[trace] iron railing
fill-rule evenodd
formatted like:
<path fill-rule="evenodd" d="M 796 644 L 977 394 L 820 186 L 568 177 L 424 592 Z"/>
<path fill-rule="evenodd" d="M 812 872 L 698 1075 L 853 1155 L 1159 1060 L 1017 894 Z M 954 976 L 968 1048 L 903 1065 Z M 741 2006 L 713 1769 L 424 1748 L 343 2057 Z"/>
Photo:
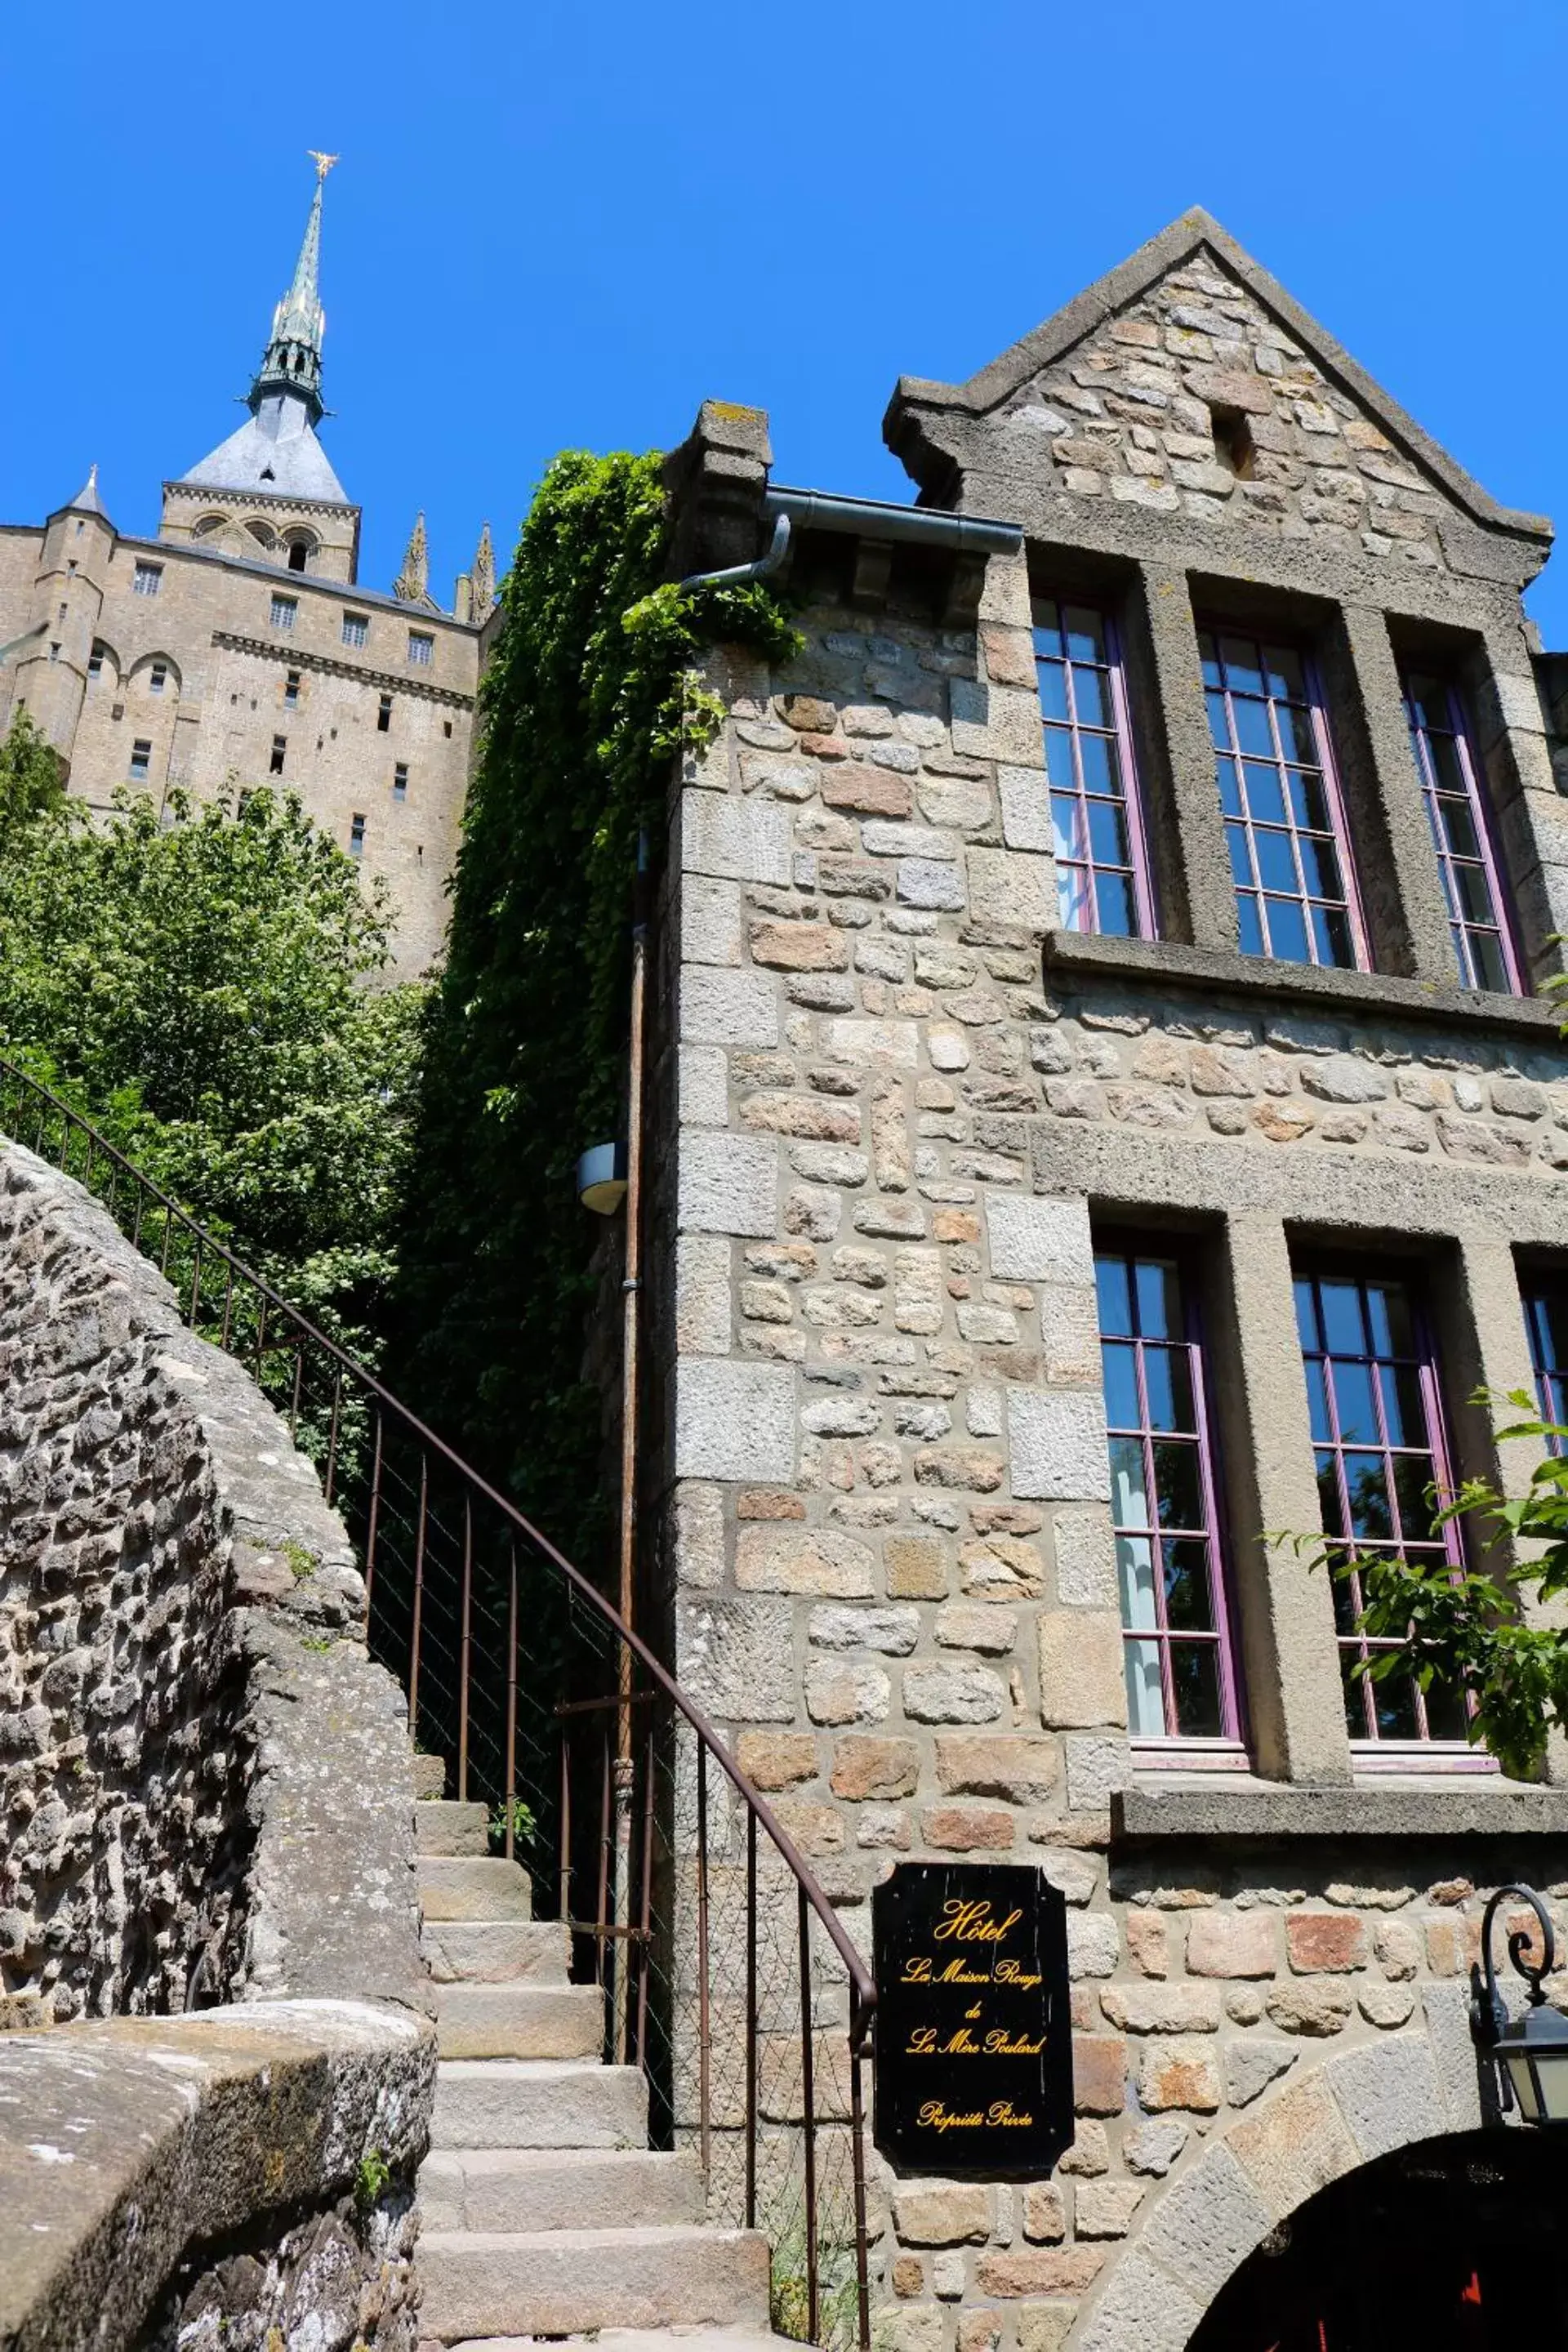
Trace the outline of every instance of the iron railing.
<path fill-rule="evenodd" d="M 50 1089 L 0 1055 L 0 1131 L 84 1185 L 171 1284 L 183 1321 L 246 1365 L 311 1460 L 351 1532 L 369 1594 L 371 1649 L 402 1681 L 416 1745 L 441 1759 L 446 1792 L 489 1807 L 493 1849 L 529 1864 L 538 1915 L 561 1916 L 573 1927 L 574 1973 L 605 1988 L 605 2058 L 641 2066 L 647 2078 L 653 2144 L 694 2147 L 706 2175 L 710 2218 L 763 2229 L 773 2246 L 774 2332 L 840 2348 L 870 2343 L 862 2068 L 876 2003 L 871 1977 L 808 1864 L 704 1713 L 601 1592 L 511 1503 L 331 1338 L 317 1328 Z"/>

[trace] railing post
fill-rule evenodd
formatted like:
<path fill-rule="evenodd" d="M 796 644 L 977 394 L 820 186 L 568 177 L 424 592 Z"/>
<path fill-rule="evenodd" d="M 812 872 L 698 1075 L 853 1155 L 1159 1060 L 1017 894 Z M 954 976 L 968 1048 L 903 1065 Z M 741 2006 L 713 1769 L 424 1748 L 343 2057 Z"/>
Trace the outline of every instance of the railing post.
<path fill-rule="evenodd" d="M 804 2124 L 805 2236 L 808 2303 L 808 2339 L 816 2342 L 819 2321 L 819 2286 L 817 2266 L 817 2218 L 816 2214 L 814 2067 L 810 1971 L 809 1910 L 805 1884 L 797 1885 L 801 1985 L 802 2070 Z"/>
<path fill-rule="evenodd" d="M 375 1430 L 367 1531 L 364 1580 L 366 1590 L 367 1617 L 374 1584 L 381 1495 L 381 1481 L 384 1437 L 384 1416 L 378 1409 L 375 1418 Z"/>
<path fill-rule="evenodd" d="M 749 2230 L 756 2227 L 757 2059 L 757 1816 L 749 1807 L 747 1812 L 747 1889 L 745 2070 L 746 2126 L 745 2225 Z"/>
<path fill-rule="evenodd" d="M 427 1458 L 422 1454 L 410 1646 L 409 1704 L 410 1734 L 417 1746 L 417 1710 L 422 1626 L 428 1470 Z"/>
<path fill-rule="evenodd" d="M 504 1858 L 514 1859 L 514 1839 L 518 1665 L 518 1581 L 515 1542 L 510 1548 L 510 1583 L 507 1692 L 505 1743 L 505 1811 Z"/>
<path fill-rule="evenodd" d="M 471 1661 L 472 1529 L 471 1498 L 465 1494 L 459 1662 L 459 1690 L 458 1801 L 467 1801 L 469 1717 L 469 1693 Z"/>
<path fill-rule="evenodd" d="M 860 2040 L 862 2025 L 858 1991 L 852 1984 L 850 2019 L 851 2155 L 853 2172 L 855 2244 L 858 2300 L 858 2329 L 860 2352 L 869 2352 L 870 2328 L 866 2181 Z"/>
<path fill-rule="evenodd" d="M 710 2043 L 709 1902 L 707 1859 L 707 1787 L 705 1742 L 697 1740 L 697 1888 L 699 1962 L 699 2067 L 700 2163 L 706 2187 L 710 2173 Z"/>

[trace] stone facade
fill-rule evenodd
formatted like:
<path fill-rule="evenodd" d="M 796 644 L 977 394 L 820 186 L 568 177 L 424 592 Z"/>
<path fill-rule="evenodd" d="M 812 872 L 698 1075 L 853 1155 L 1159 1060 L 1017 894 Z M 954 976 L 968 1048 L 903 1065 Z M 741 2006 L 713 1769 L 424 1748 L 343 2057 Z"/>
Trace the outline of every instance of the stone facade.
<path fill-rule="evenodd" d="M 364 1653 L 364 1591 L 342 1527 L 278 1417 L 236 1363 L 183 1329 L 172 1291 L 82 1191 L 16 1146 L 0 1148 L 0 1654 L 5 1833 L 0 1861 L 0 1978 L 8 2023 L 179 2010 L 241 1998 L 358 1992 L 427 2007 L 415 1910 L 411 1769 L 402 1695 Z"/>
<path fill-rule="evenodd" d="M 1393 2147 L 1480 2120 L 1464 1986 L 1486 1890 L 1517 1874 L 1568 1896 L 1568 1797 L 1458 1770 L 1435 1748 L 1394 1772 L 1349 1739 L 1329 1588 L 1263 1532 L 1320 1524 L 1291 1265 L 1309 1247 L 1400 1253 L 1428 1303 L 1458 1472 L 1517 1477 L 1470 1392 L 1531 1385 L 1517 1262 L 1563 1246 L 1568 1067 L 1547 1003 L 1459 990 L 1394 668 L 1402 651 L 1441 646 L 1464 676 L 1523 956 L 1538 977 L 1557 971 L 1568 839 L 1518 593 L 1545 554 L 1547 525 L 1496 509 L 1210 221 L 1193 215 L 965 387 L 902 383 L 887 429 L 933 502 L 1022 523 L 1022 544 L 970 580 L 955 533 L 914 548 L 866 510 L 807 517 L 790 562 L 805 651 L 784 669 L 721 653 L 709 672 L 727 723 L 679 782 L 665 892 L 654 1300 L 664 1352 L 663 1550 L 675 1660 L 869 1950 L 869 1888 L 899 1856 L 965 1855 L 1043 1866 L 1068 1900 L 1079 2136 L 1053 2180 L 1020 2187 L 877 2180 L 874 2300 L 889 2352 L 1102 2352 L 1182 2346 L 1243 2257 L 1313 2190 Z M 1241 1752 L 1210 1759 L 1130 1743 L 1092 1256 L 1099 1234 L 1127 1228 L 1184 1238 L 1203 1310 L 1247 1718 Z M 1196 625 L 1214 610 L 1308 638 L 1321 665 L 1367 908 L 1370 970 L 1333 971 L 1242 957 L 1201 689 Z M 1092 938 L 1060 929 L 1030 618 L 1039 593 L 1091 594 L 1119 620 L 1160 912 L 1157 939 Z M 686 547 L 731 562 L 745 485 L 764 545 L 765 421 L 710 410 L 677 461 Z M 823 1953 L 817 2021 L 842 2024 L 845 1992 Z"/>

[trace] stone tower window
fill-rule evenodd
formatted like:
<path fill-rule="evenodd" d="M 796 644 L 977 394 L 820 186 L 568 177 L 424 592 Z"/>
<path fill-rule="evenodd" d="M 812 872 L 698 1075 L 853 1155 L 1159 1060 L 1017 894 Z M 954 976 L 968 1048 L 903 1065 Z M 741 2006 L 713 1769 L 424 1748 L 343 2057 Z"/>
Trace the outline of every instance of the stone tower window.
<path fill-rule="evenodd" d="M 349 855 L 357 857 L 363 856 L 366 820 L 363 813 L 353 813 L 351 816 L 349 844 Z"/>
<path fill-rule="evenodd" d="M 300 540 L 289 543 L 288 558 L 288 567 L 291 572 L 303 572 L 306 569 L 309 551 L 305 543 Z"/>
<path fill-rule="evenodd" d="M 1506 919 L 1500 865 L 1479 768 L 1460 700 L 1448 680 L 1424 672 L 1405 671 L 1401 680 L 1410 738 L 1441 871 L 1460 984 L 1466 988 L 1513 994 L 1523 993 L 1519 963 Z"/>
<path fill-rule="evenodd" d="M 149 781 L 152 752 L 152 742 L 145 739 L 137 739 L 133 741 L 129 766 L 129 776 L 131 782 L 143 783 Z"/>
<path fill-rule="evenodd" d="M 1241 1763 L 1238 1695 L 1205 1392 L 1203 1342 L 1187 1270 L 1164 1241 L 1152 1245 L 1107 1237 L 1094 1255 L 1108 1423 L 1111 1492 L 1131 1731 L 1134 1741 L 1224 1743 L 1208 1759 Z"/>
<path fill-rule="evenodd" d="M 407 796 L 409 769 L 405 763 L 398 763 L 395 766 L 393 783 L 393 796 L 395 801 L 405 801 Z"/>
<path fill-rule="evenodd" d="M 430 667 L 433 661 L 434 637 L 430 633 L 409 630 L 407 657 L 411 666 Z"/>
<path fill-rule="evenodd" d="M 152 665 L 149 674 L 149 691 L 155 695 L 162 695 L 165 689 L 167 679 L 167 663 L 159 659 Z"/>
<path fill-rule="evenodd" d="M 1342 808 L 1321 691 L 1310 666 L 1299 648 L 1205 627 L 1198 633 L 1204 680 L 1238 914 L 1239 944 L 1246 954 L 1343 968 L 1368 967 Z"/>
<path fill-rule="evenodd" d="M 163 574 L 162 564 L 142 562 L 135 563 L 132 583 L 134 593 L 146 596 L 155 596 L 160 593 Z"/>
<path fill-rule="evenodd" d="M 344 612 L 342 622 L 342 643 L 350 647 L 363 647 L 367 644 L 369 619 L 365 614 Z"/>
<path fill-rule="evenodd" d="M 283 707 L 287 711 L 298 709 L 300 700 L 300 671 L 291 669 L 286 672 L 283 698 Z"/>
<path fill-rule="evenodd" d="M 1061 922 L 1065 929 L 1126 937 L 1152 937 L 1155 928 L 1146 847 L 1130 735 L 1125 692 L 1114 629 L 1109 615 L 1094 608 L 1041 598 L 1034 606 L 1034 642 L 1050 799 Z"/>
<path fill-rule="evenodd" d="M 276 734 L 272 740 L 269 759 L 269 773 L 281 776 L 284 772 L 287 747 L 287 737 Z"/>
<path fill-rule="evenodd" d="M 387 692 L 380 696 L 377 720 L 377 730 L 382 732 L 389 732 L 393 711 L 393 696 Z"/>
<path fill-rule="evenodd" d="M 270 604 L 270 626 L 277 630 L 289 632 L 293 629 L 298 609 L 297 599 L 274 593 Z"/>
<path fill-rule="evenodd" d="M 101 675 L 105 654 L 105 648 L 100 641 L 95 641 L 91 648 L 88 667 L 88 675 L 89 679 L 96 679 Z"/>

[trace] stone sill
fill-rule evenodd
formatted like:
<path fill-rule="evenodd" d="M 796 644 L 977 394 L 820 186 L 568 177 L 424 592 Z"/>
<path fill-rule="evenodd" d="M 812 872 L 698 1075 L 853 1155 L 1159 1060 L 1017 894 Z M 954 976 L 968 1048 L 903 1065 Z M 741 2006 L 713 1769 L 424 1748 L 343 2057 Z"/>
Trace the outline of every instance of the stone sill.
<path fill-rule="evenodd" d="M 1284 1006 L 1363 1018 L 1372 1015 L 1405 1019 L 1443 1028 L 1498 1033 L 1535 1043 L 1555 1038 L 1563 1014 L 1557 1006 L 1541 998 L 1512 998 L 1471 992 L 1398 976 L 1281 962 L 1169 941 L 1123 939 L 1056 930 L 1045 934 L 1042 951 L 1046 978 L 1155 982 L 1163 989 L 1211 995 L 1217 991 Z"/>
<path fill-rule="evenodd" d="M 1194 1777 L 1162 1775 L 1158 1784 L 1138 1780 L 1113 1798 L 1113 1844 L 1121 1845 L 1170 1840 L 1356 1838 L 1568 1837 L 1568 1790 L 1518 1784 L 1471 1775 L 1407 1777 L 1388 1775 L 1373 1782 L 1329 1786 L 1244 1780 L 1231 1774 Z"/>

